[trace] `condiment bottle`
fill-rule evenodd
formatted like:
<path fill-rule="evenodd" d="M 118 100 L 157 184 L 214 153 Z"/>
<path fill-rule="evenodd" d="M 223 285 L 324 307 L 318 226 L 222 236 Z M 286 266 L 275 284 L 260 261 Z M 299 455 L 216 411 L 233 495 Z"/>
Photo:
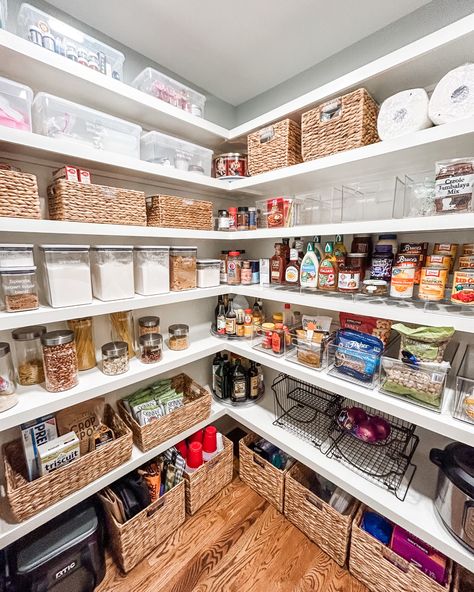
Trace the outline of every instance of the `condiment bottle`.
<path fill-rule="evenodd" d="M 290 251 L 289 261 L 286 267 L 285 274 L 285 278 L 284 283 L 293 286 L 297 286 L 299 283 L 300 269 L 300 265 L 298 251 L 296 248 L 291 248 Z"/>
<path fill-rule="evenodd" d="M 289 261 L 290 255 L 290 251 L 289 238 L 283 238 L 282 241 L 282 253 L 281 253 L 285 260 L 285 268 Z"/>
<path fill-rule="evenodd" d="M 244 323 L 245 317 L 244 310 L 239 308 L 236 312 L 236 336 L 239 337 L 244 337 Z"/>
<path fill-rule="evenodd" d="M 345 263 L 346 258 L 347 254 L 347 250 L 344 244 L 342 235 L 336 235 L 336 238 L 334 246 L 334 253 L 337 262 L 339 266 Z"/>
<path fill-rule="evenodd" d="M 227 284 L 228 280 L 227 268 L 229 251 L 227 250 L 223 250 L 222 252 L 221 250 L 220 263 L 220 283 L 223 284 Z"/>
<path fill-rule="evenodd" d="M 225 331 L 226 335 L 231 335 L 231 336 L 236 334 L 236 328 L 237 316 L 235 311 L 233 307 L 233 302 L 232 298 L 229 298 L 229 302 L 228 309 L 226 315 L 226 322 Z"/>
<path fill-rule="evenodd" d="M 334 251 L 334 245 L 332 241 L 327 241 L 325 248 L 325 256 L 321 262 L 319 267 L 318 278 L 318 282 L 320 290 L 334 291 L 337 289 L 338 271 L 338 266 L 336 257 Z"/>
<path fill-rule="evenodd" d="M 236 231 L 237 229 L 237 207 L 230 207 L 228 208 L 229 218 L 229 231 Z"/>
<path fill-rule="evenodd" d="M 230 395 L 231 401 L 236 402 L 241 402 L 247 399 L 247 378 L 245 370 L 241 363 L 240 359 L 237 358 L 231 372 L 232 384 L 232 389 Z"/>
<path fill-rule="evenodd" d="M 284 255 L 284 248 L 282 243 L 275 243 L 275 252 L 270 261 L 270 279 L 272 284 L 281 284 L 284 282 L 284 278 L 286 265 L 286 261 Z"/>
<path fill-rule="evenodd" d="M 248 308 L 244 311 L 245 316 L 244 317 L 244 337 L 246 338 L 250 338 L 254 335 L 253 334 L 252 309 Z"/>
<path fill-rule="evenodd" d="M 355 234 L 352 241 L 351 248 L 351 253 L 366 253 L 370 257 L 372 253 L 373 248 L 371 234 Z"/>
<path fill-rule="evenodd" d="M 242 262 L 241 277 L 241 284 L 244 285 L 250 285 L 252 282 L 252 271 L 251 262 L 248 260 Z"/>
<path fill-rule="evenodd" d="M 394 257 L 391 245 L 382 244 L 377 246 L 372 258 L 371 275 L 371 279 L 378 279 L 388 281 L 390 281 L 392 272 L 392 268 Z"/>
<path fill-rule="evenodd" d="M 240 251 L 230 251 L 228 256 L 227 265 L 227 281 L 228 285 L 240 285 L 241 281 L 241 268 Z"/>
<path fill-rule="evenodd" d="M 318 259 L 319 264 L 320 263 L 324 256 L 323 251 L 321 244 L 321 237 L 317 235 L 314 238 L 313 245 L 313 249 Z"/>
<path fill-rule="evenodd" d="M 253 400 L 257 399 L 260 394 L 260 383 L 261 381 L 258 369 L 255 362 L 251 360 L 251 365 L 248 374 L 248 398 Z"/>
<path fill-rule="evenodd" d="M 302 288 L 316 288 L 318 284 L 319 261 L 318 258 L 317 253 L 314 249 L 313 243 L 309 242 L 307 246 L 307 251 L 303 258 L 300 269 L 300 284 Z"/>
<path fill-rule="evenodd" d="M 258 300 L 255 300 L 253 307 L 252 314 L 252 322 L 255 332 L 258 333 L 260 332 L 261 326 L 263 322 L 263 316 L 262 311 L 259 305 Z"/>
<path fill-rule="evenodd" d="M 300 237 L 295 237 L 295 238 L 292 245 L 292 249 L 296 249 L 298 254 L 298 260 L 300 265 L 305 253 L 304 246 L 304 240 Z"/>

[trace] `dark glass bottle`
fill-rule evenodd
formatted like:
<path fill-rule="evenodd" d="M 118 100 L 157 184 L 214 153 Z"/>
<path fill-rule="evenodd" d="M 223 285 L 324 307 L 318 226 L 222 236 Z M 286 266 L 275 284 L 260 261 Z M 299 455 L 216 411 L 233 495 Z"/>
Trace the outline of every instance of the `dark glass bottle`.
<path fill-rule="evenodd" d="M 247 374 L 239 358 L 236 358 L 234 365 L 231 372 L 231 379 L 232 385 L 230 395 L 231 401 L 236 403 L 244 401 L 247 399 Z"/>
<path fill-rule="evenodd" d="M 217 371 L 223 359 L 221 354 L 222 353 L 218 352 L 213 359 L 212 364 L 212 391 L 215 395 L 216 393 L 216 377 Z"/>
<path fill-rule="evenodd" d="M 216 306 L 215 309 L 214 321 L 217 326 L 217 319 L 219 312 L 219 310 L 220 306 L 224 304 L 224 299 L 223 295 L 219 295 L 218 297 L 218 301 Z"/>
<path fill-rule="evenodd" d="M 225 329 L 226 334 L 231 336 L 236 335 L 236 321 L 237 317 L 233 306 L 233 302 L 232 298 L 229 298 L 229 305 L 226 314 L 226 331 Z"/>
<path fill-rule="evenodd" d="M 250 400 L 254 400 L 258 398 L 260 394 L 260 384 L 261 380 L 257 366 L 255 362 L 251 360 L 251 365 L 248 374 L 248 388 L 247 386 L 248 393 L 248 397 Z"/>
<path fill-rule="evenodd" d="M 227 399 L 229 395 L 228 390 L 228 357 L 225 353 L 222 357 L 216 370 L 215 379 L 215 388 L 214 392 L 217 398 L 222 399 Z"/>

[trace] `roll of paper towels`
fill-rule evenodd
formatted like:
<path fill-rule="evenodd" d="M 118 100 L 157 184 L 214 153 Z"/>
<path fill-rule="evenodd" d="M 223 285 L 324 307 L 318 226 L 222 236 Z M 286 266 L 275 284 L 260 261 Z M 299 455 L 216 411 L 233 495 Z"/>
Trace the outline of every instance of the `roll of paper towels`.
<path fill-rule="evenodd" d="M 428 115 L 429 98 L 426 92 L 423 88 L 417 88 L 399 92 L 385 100 L 380 107 L 377 123 L 377 127 L 379 136 L 382 140 L 390 139 L 423 129 L 431 127 L 432 123 Z"/>
<path fill-rule="evenodd" d="M 468 63 L 454 69 L 449 72 L 439 81 L 434 90 L 430 100 L 429 109 L 429 115 L 432 121 L 437 125 L 446 123 L 474 116 L 474 63 Z"/>

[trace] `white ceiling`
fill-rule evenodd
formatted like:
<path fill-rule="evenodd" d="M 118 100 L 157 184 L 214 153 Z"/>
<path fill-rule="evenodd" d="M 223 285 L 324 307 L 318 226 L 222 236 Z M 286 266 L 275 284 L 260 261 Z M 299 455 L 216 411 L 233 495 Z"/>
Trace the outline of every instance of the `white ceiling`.
<path fill-rule="evenodd" d="M 267 90 L 426 4 L 430 0 L 400 0 L 389 2 L 380 0 L 135 0 L 131 2 L 123 0 L 48 0 L 55 6 L 162 65 L 210 93 L 232 104 L 237 105 Z"/>

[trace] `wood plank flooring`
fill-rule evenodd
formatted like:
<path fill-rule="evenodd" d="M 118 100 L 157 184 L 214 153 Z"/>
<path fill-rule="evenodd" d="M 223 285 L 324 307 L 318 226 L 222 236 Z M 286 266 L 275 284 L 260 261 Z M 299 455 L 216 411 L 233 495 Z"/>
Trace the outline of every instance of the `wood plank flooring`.
<path fill-rule="evenodd" d="M 97 592 L 368 592 L 366 588 L 350 575 L 348 571 L 341 568 L 275 509 L 236 477 L 233 482 L 192 517 L 173 535 L 139 564 L 126 576 L 121 573 L 109 556 L 107 560 L 107 575 Z"/>

